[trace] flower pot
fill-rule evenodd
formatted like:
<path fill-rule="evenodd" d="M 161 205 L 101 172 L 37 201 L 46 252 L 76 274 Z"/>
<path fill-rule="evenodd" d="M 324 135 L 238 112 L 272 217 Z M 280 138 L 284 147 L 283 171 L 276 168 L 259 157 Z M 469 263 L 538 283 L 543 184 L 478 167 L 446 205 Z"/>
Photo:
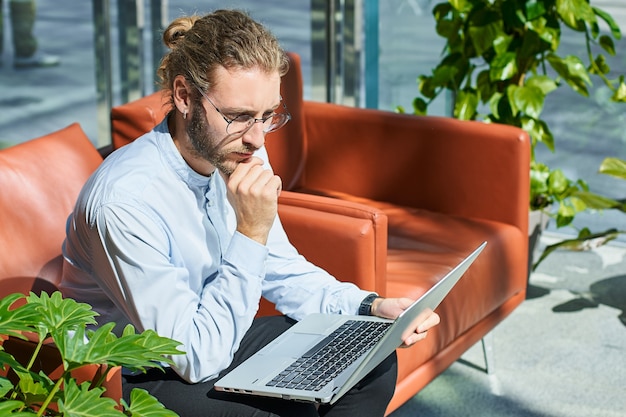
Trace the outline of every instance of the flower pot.
<path fill-rule="evenodd" d="M 529 278 L 534 258 L 534 252 L 537 244 L 543 232 L 547 227 L 550 217 L 545 210 L 529 210 L 529 223 L 528 232 L 529 236 L 528 269 L 528 276 Z"/>

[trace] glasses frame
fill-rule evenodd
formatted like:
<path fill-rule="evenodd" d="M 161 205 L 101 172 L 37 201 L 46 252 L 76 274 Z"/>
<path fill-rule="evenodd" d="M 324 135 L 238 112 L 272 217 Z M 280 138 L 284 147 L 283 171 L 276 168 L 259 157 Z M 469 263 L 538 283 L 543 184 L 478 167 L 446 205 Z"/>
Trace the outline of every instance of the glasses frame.
<path fill-rule="evenodd" d="M 222 112 L 212 101 L 208 96 L 199 86 L 195 85 L 196 88 L 200 93 L 222 117 L 227 124 L 225 133 L 233 135 L 238 134 L 243 134 L 250 130 L 256 123 L 260 123 L 264 124 L 269 120 L 278 115 L 284 115 L 284 121 L 277 128 L 269 129 L 272 125 L 268 126 L 268 128 L 263 128 L 263 133 L 271 133 L 281 128 L 291 120 L 291 116 L 281 96 L 280 97 L 280 102 L 282 105 L 284 112 L 280 113 L 274 112 L 266 117 L 262 118 L 255 118 L 250 116 L 250 121 L 248 126 L 242 130 L 237 132 L 229 132 L 229 128 L 236 119 L 244 114 L 239 115 L 232 119 L 230 119 L 225 115 Z"/>

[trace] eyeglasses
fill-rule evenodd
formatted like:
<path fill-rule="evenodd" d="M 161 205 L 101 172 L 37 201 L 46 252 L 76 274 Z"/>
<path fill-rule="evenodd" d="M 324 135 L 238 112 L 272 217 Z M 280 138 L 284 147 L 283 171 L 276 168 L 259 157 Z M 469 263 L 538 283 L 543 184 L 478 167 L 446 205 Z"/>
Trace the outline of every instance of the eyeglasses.
<path fill-rule="evenodd" d="M 196 87 L 201 95 L 208 101 L 227 123 L 226 130 L 227 134 L 242 134 L 249 130 L 256 123 L 263 123 L 263 132 L 266 133 L 274 132 L 284 126 L 291 118 L 286 106 L 281 97 L 280 101 L 285 112 L 278 113 L 274 113 L 262 118 L 255 118 L 247 114 L 241 114 L 232 119 L 227 118 L 203 91 L 197 85 Z"/>

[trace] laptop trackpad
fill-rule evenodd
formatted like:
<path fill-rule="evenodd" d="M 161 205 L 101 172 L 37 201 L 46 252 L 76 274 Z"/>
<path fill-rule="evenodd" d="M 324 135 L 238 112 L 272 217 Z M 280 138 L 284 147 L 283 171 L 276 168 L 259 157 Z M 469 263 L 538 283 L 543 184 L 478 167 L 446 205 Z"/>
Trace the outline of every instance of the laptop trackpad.
<path fill-rule="evenodd" d="M 276 341 L 280 343 L 273 343 L 267 346 L 268 349 L 263 349 L 263 354 L 270 354 L 280 356 L 294 357 L 295 358 L 299 357 L 306 352 L 325 336 L 317 334 L 300 333 L 294 332 L 286 334 Z"/>

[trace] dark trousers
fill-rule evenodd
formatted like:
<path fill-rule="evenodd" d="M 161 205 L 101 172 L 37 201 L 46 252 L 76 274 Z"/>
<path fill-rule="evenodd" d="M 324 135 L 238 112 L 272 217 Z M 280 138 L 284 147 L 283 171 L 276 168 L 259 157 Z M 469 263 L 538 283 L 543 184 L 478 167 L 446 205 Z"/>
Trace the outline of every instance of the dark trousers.
<path fill-rule="evenodd" d="M 397 364 L 396 357 L 394 353 L 376 368 L 336 403 L 332 406 L 322 405 L 318 407 L 312 404 L 240 394 L 219 392 L 213 389 L 214 380 L 203 383 L 190 384 L 182 380 L 171 368 L 164 374 L 159 370 L 154 369 L 137 376 L 124 376 L 123 381 L 124 399 L 128 401 L 132 388 L 144 388 L 168 408 L 183 417 L 244 417 L 251 416 L 312 417 L 383 416 L 388 403 L 393 395 L 397 376 Z M 243 340 L 230 368 L 225 370 L 222 374 L 235 367 L 264 346 L 292 325 L 294 321 L 281 316 L 257 318 Z"/>

